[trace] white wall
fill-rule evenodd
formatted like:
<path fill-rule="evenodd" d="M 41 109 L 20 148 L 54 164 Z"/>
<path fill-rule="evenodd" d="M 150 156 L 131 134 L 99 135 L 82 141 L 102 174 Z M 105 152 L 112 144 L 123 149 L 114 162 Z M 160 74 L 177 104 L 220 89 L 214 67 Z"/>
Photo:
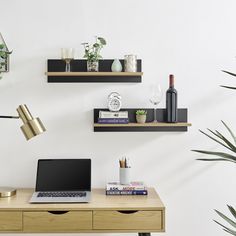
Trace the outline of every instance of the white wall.
<path fill-rule="evenodd" d="M 219 70 L 224 69 L 235 71 L 236 37 L 235 23 L 236 19 L 235 9 L 236 4 L 234 0 L 219 1 L 207 0 L 177 0 L 127 0 L 114 1 L 108 0 L 53 0 L 49 1 L 13 0 L 0 0 L 0 29 L 13 53 L 11 57 L 11 70 L 0 82 L 0 113 L 5 114 L 15 114 L 15 108 L 22 103 L 26 103 L 35 115 L 39 115 L 47 128 L 47 133 L 26 143 L 19 128 L 20 122 L 13 120 L 0 120 L 0 151 L 1 155 L 0 176 L 0 185 L 8 185 L 20 187 L 33 187 L 35 182 L 36 162 L 37 158 L 46 158 L 91 157 L 93 162 L 93 187 L 104 187 L 106 181 L 118 179 L 117 159 L 123 155 L 131 157 L 133 165 L 133 178 L 144 180 L 149 186 L 155 186 L 167 208 L 166 231 L 163 235 L 174 236 L 224 235 L 220 228 L 211 220 L 217 216 L 213 211 L 214 208 L 227 212 L 225 204 L 235 204 L 235 180 L 236 174 L 235 165 L 228 163 L 202 163 L 194 160 L 201 156 L 189 151 L 198 148 L 214 150 L 218 147 L 198 132 L 199 128 L 224 128 L 220 124 L 221 118 L 235 129 L 235 92 L 220 88 L 219 84 L 229 84 L 236 85 L 236 81 Z M 176 87 L 179 93 L 179 107 L 187 107 L 189 111 L 189 120 L 194 126 L 186 133 L 94 133 L 92 123 L 94 107 L 106 107 L 106 96 L 112 91 L 117 91 L 122 94 L 124 107 L 149 107 L 148 94 L 150 84 L 159 80 L 164 89 L 168 89 L 168 73 L 176 74 Z M 94 35 L 104 36 L 107 40 L 108 44 L 102 52 L 104 58 L 121 58 L 128 53 L 137 53 L 143 60 L 143 84 L 47 84 L 45 74 L 47 58 L 60 58 L 60 47 L 76 47 L 79 58 L 84 54 L 80 42 L 92 41 Z M 164 98 L 161 105 L 165 105 Z"/>

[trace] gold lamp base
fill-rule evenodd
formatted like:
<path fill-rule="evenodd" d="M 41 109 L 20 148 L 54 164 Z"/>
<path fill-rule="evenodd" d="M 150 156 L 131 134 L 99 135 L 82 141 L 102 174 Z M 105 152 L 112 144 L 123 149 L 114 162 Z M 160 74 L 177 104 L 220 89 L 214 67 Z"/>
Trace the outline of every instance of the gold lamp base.
<path fill-rule="evenodd" d="M 15 189 L 11 187 L 0 187 L 0 198 L 6 197 L 10 197 L 16 195 L 16 189 Z"/>

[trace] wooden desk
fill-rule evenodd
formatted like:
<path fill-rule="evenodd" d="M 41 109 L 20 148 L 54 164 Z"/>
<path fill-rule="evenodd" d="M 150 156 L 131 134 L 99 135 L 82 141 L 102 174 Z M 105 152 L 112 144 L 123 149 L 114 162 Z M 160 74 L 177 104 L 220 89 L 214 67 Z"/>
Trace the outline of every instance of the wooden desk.
<path fill-rule="evenodd" d="M 71 233 L 75 232 L 92 233 L 106 233 L 139 232 L 139 236 L 148 236 L 152 232 L 164 232 L 165 228 L 165 208 L 159 197 L 153 188 L 149 188 L 149 196 L 106 196 L 104 189 L 93 189 L 92 194 L 92 201 L 89 203 L 71 204 L 30 204 L 28 203 L 34 189 L 19 189 L 16 196 L 8 198 L 0 198 L 0 233 L 12 232 L 17 233 Z"/>

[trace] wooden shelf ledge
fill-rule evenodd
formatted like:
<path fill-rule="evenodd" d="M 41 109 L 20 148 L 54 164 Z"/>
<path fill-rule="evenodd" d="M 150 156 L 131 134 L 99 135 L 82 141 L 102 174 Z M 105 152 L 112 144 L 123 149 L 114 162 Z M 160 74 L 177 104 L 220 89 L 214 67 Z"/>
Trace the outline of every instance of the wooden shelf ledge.
<path fill-rule="evenodd" d="M 45 74 L 48 76 L 127 76 L 125 77 L 134 76 L 142 76 L 143 74 L 143 72 L 46 72 Z"/>

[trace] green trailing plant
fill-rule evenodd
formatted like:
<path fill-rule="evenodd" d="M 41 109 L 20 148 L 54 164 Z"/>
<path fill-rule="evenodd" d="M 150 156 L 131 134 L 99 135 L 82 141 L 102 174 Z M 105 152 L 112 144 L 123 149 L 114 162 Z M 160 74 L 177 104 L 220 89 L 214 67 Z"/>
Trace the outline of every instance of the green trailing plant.
<path fill-rule="evenodd" d="M 92 62 L 97 61 L 103 57 L 100 54 L 101 49 L 106 45 L 106 40 L 104 38 L 95 36 L 95 43 L 91 44 L 87 43 L 82 43 L 82 44 L 84 47 L 85 53 L 83 57 L 87 59 L 87 60 Z"/>
<path fill-rule="evenodd" d="M 1 58 L 0 63 L 0 79 L 2 78 L 1 75 L 1 71 L 4 66 L 6 66 L 7 62 L 7 59 L 8 55 L 12 53 L 13 52 L 6 51 L 6 48 L 4 44 L 0 44 L 0 60 Z"/>
<path fill-rule="evenodd" d="M 235 77 L 236 77 L 236 74 L 228 71 L 222 70 L 222 72 L 226 73 Z M 221 85 L 221 87 L 229 89 L 234 89 L 235 91 L 236 87 L 229 86 Z"/>
<path fill-rule="evenodd" d="M 136 115 L 146 115 L 147 113 L 147 111 L 145 110 L 137 110 L 136 113 Z"/>
<path fill-rule="evenodd" d="M 217 214 L 227 222 L 230 226 L 234 228 L 235 229 L 232 229 L 222 224 L 215 220 L 214 221 L 221 226 L 222 226 L 224 231 L 232 235 L 236 236 L 236 210 L 231 206 L 227 205 L 230 212 L 233 216 L 234 218 L 233 220 L 228 217 L 222 213 L 217 210 L 215 210 Z"/>

